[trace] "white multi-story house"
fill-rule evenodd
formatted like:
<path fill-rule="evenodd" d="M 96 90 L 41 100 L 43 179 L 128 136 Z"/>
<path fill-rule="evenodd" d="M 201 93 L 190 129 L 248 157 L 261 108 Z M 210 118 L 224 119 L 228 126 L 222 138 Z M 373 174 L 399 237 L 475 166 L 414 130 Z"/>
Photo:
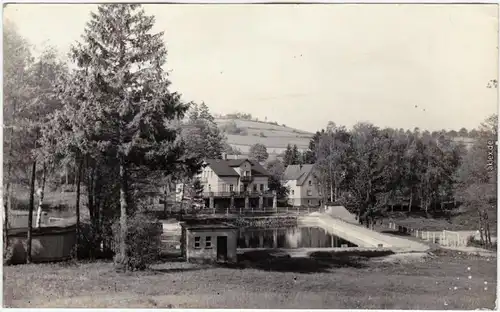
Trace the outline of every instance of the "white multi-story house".
<path fill-rule="evenodd" d="M 321 192 L 319 188 L 319 184 L 313 173 L 313 164 L 305 164 L 303 165 L 290 165 L 286 168 L 282 179 L 282 183 L 289 188 L 288 203 L 294 206 L 319 206 L 322 198 Z"/>
<path fill-rule="evenodd" d="M 203 194 L 205 198 L 213 198 L 216 202 L 215 206 L 227 206 L 226 201 L 231 197 L 235 198 L 237 206 L 242 205 L 241 200 L 246 197 L 249 198 L 250 206 L 258 206 L 258 201 L 259 197 L 265 197 L 266 203 L 268 198 L 272 197 L 272 193 L 268 189 L 270 174 L 256 161 L 245 158 L 237 159 L 229 159 L 225 155 L 223 159 L 206 159 L 204 162 L 204 167 L 202 171 L 197 177 L 203 186 Z M 217 204 L 222 202 L 222 205 Z"/>

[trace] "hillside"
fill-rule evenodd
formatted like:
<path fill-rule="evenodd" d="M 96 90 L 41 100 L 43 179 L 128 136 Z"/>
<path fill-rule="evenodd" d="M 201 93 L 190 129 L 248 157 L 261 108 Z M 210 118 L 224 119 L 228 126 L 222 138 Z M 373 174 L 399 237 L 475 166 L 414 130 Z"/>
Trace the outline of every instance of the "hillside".
<path fill-rule="evenodd" d="M 288 127 L 284 125 L 277 125 L 270 122 L 246 120 L 231 118 L 216 118 L 215 120 L 221 130 L 225 131 L 229 144 L 234 147 L 239 149 L 243 154 L 248 153 L 250 147 L 258 142 L 265 145 L 270 155 L 276 155 L 285 152 L 287 144 L 296 145 L 301 150 L 306 150 L 313 135 L 313 133 Z"/>

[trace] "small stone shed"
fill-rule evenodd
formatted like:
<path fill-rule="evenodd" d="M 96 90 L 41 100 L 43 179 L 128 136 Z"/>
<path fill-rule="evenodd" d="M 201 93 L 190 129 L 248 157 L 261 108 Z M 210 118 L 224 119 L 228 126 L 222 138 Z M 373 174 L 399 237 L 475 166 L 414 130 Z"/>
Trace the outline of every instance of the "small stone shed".
<path fill-rule="evenodd" d="M 220 262 L 225 263 L 237 263 L 237 248 L 238 228 L 234 226 L 222 223 L 216 224 L 195 224 L 181 223 L 182 232 L 181 237 L 181 249 L 183 257 L 189 262 L 208 263 Z"/>

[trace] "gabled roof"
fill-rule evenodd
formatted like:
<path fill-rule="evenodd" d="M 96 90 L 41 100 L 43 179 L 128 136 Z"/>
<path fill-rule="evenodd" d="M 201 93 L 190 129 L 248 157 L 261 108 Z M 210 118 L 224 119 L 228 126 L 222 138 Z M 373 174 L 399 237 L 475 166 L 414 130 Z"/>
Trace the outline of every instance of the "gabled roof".
<path fill-rule="evenodd" d="M 312 171 L 314 165 L 310 164 L 305 164 L 303 165 L 291 165 L 287 166 L 283 175 L 283 180 L 288 181 L 292 180 L 296 180 L 297 182 L 297 186 L 303 185 L 306 179 Z"/>
<path fill-rule="evenodd" d="M 216 175 L 221 176 L 234 176 L 238 177 L 239 175 L 234 169 L 229 166 L 226 160 L 218 159 L 207 159 L 205 161 L 210 168 L 214 171 Z"/>
<path fill-rule="evenodd" d="M 230 167 L 237 167 L 241 166 L 245 161 L 251 162 L 249 160 L 245 159 L 228 159 L 227 162 Z"/>
<path fill-rule="evenodd" d="M 251 165 L 251 171 L 252 176 L 267 176 L 271 175 L 256 161 L 247 159 L 232 159 L 228 160 L 218 159 L 206 159 L 205 161 L 210 168 L 219 176 L 233 176 L 237 177 L 241 176 L 232 168 L 238 167 L 246 161 L 248 161 Z"/>
<path fill-rule="evenodd" d="M 252 167 L 252 175 L 255 176 L 270 176 L 270 174 L 258 161 L 252 160 L 247 160 L 251 163 Z"/>

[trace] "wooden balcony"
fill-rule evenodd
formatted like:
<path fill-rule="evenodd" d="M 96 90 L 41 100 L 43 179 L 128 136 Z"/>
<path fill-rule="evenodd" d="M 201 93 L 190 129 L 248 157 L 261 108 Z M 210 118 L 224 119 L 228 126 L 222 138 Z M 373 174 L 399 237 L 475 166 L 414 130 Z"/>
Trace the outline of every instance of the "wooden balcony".
<path fill-rule="evenodd" d="M 240 179 L 241 182 L 244 183 L 250 183 L 252 180 L 252 176 L 241 176 Z"/>
<path fill-rule="evenodd" d="M 251 198 L 257 198 L 261 196 L 266 197 L 273 197 L 274 195 L 272 191 L 250 191 L 246 192 L 242 191 L 235 191 L 233 192 L 204 192 L 203 195 L 204 198 L 208 198 L 212 196 L 215 198 L 229 198 L 233 196 L 233 197 L 238 198 L 243 198 L 247 196 Z"/>

